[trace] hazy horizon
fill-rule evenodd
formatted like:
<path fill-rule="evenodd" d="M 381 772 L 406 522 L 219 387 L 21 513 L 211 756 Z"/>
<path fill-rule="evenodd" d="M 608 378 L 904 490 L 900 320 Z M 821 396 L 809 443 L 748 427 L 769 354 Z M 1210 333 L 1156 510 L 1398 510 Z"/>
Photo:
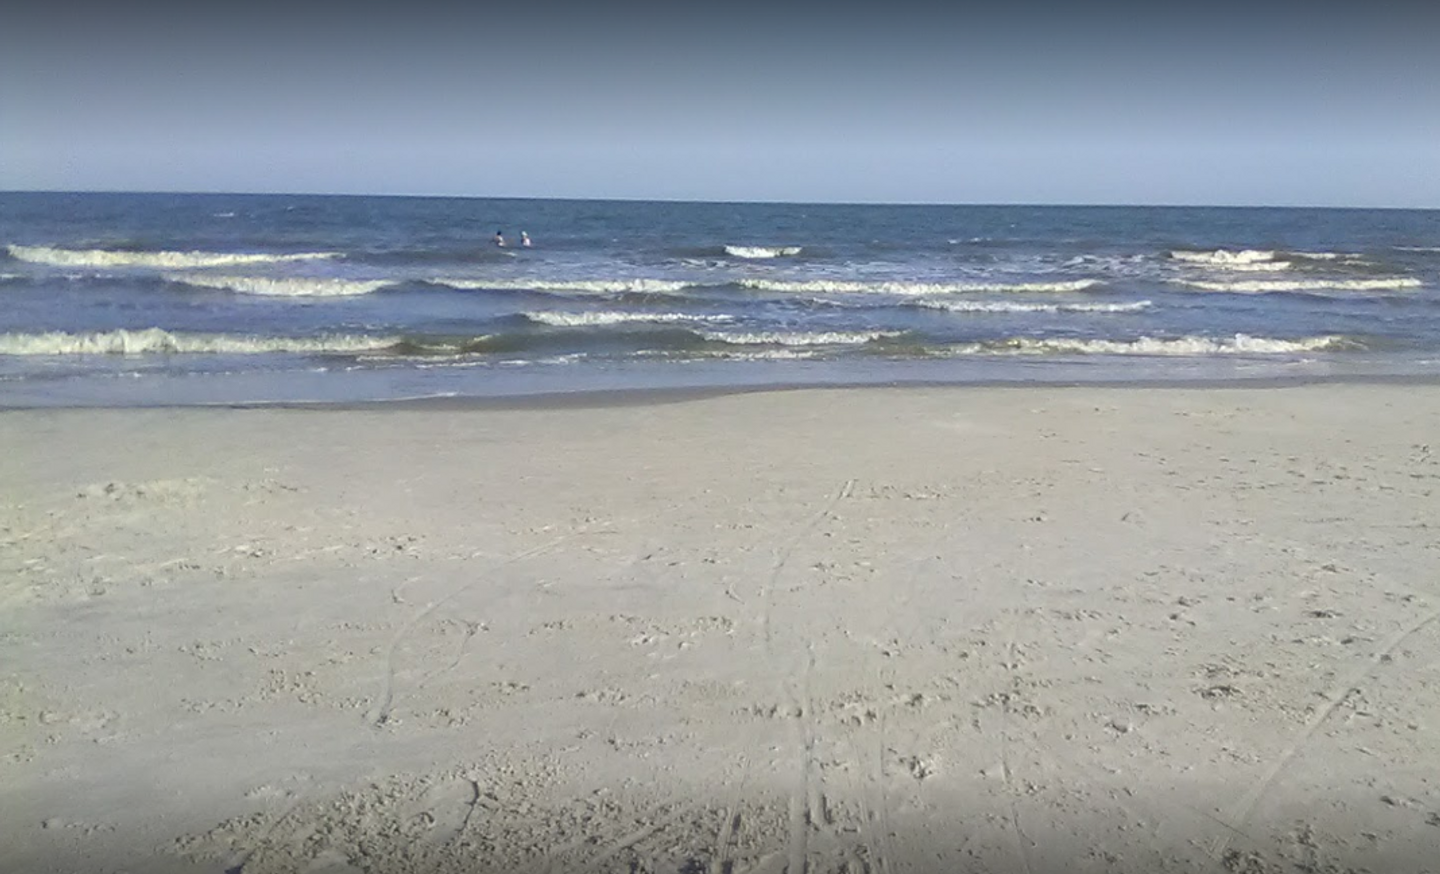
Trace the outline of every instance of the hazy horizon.
<path fill-rule="evenodd" d="M 897 201 L 879 200 L 804 200 L 717 198 L 704 199 L 665 197 L 611 196 L 574 197 L 561 195 L 458 194 L 436 193 L 319 191 L 203 190 L 69 189 L 14 188 L 0 190 L 0 195 L 43 195 L 74 196 L 105 195 L 206 197 L 254 197 L 381 198 L 435 200 L 553 201 L 560 202 L 709 204 L 722 205 L 923 207 L 950 208 L 1154 209 L 1159 210 L 1329 210 L 1438 212 L 1440 207 L 1303 204 L 1175 203 L 1077 202 L 1020 202 Z"/>
<path fill-rule="evenodd" d="M 19 10 L 0 39 L 0 190 L 189 192 L 804 203 L 1440 208 L 1440 59 L 1430 46 L 1440 13 L 1418 9 L 1329 10 L 1274 3 L 1134 10 L 1120 3 L 1076 9 L 1031 3 L 996 9 L 798 5 L 778 10 L 739 5 L 688 10 L 628 3 L 605 10 L 544 2 L 461 10 L 430 6 L 388 9 L 322 4 L 295 8 L 67 5 Z"/>

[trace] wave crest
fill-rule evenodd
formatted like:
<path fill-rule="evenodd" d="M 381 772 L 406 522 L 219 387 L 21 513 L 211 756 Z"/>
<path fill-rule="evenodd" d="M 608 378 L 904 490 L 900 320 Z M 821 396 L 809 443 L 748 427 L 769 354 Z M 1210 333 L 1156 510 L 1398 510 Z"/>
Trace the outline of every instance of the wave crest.
<path fill-rule="evenodd" d="M 688 357 L 732 361 L 773 361 L 796 360 L 813 360 L 823 357 L 824 351 L 805 347 L 786 347 L 762 349 L 750 349 L 742 347 L 735 349 L 708 350 L 692 354 Z"/>
<path fill-rule="evenodd" d="M 98 249 L 80 250 L 38 246 L 7 245 L 7 251 L 17 260 L 54 266 L 115 268 L 120 267 L 143 267 L 165 269 L 203 268 L 249 264 L 275 263 L 336 258 L 339 253 L 329 252 L 295 253 L 289 254 L 156 251 L 150 252 L 104 250 Z"/>
<path fill-rule="evenodd" d="M 1173 260 L 1213 267 L 1227 268 L 1254 269 L 1256 265 L 1274 261 L 1276 252 L 1271 250 L 1237 250 L 1218 249 L 1214 250 L 1172 250 L 1169 254 Z"/>
<path fill-rule="evenodd" d="M 734 321 L 734 317 L 727 315 L 696 315 L 680 313 L 648 313 L 609 311 L 593 312 L 542 312 L 522 312 L 525 318 L 533 322 L 558 327 L 600 326 L 631 323 L 717 323 Z"/>
<path fill-rule="evenodd" d="M 1224 355 L 1279 355 L 1305 352 L 1334 351 L 1358 348 L 1359 344 L 1352 339 L 1337 335 L 1290 339 L 1258 337 L 1237 333 L 1232 337 L 1222 338 L 1191 336 L 1172 338 L 1141 337 L 1130 341 L 1067 339 L 1014 338 L 998 342 L 972 344 L 955 348 L 960 354 L 1089 354 L 1192 357 Z"/>
<path fill-rule="evenodd" d="M 1087 279 L 1053 282 L 1007 283 L 975 283 L 959 282 L 937 283 L 885 281 L 823 280 L 792 281 L 756 279 L 740 280 L 741 287 L 763 291 L 818 294 L 831 293 L 867 293 L 912 296 L 965 293 L 1052 293 L 1085 291 L 1104 284 L 1098 279 Z"/>
<path fill-rule="evenodd" d="M 894 331 L 812 332 L 757 332 L 743 333 L 700 331 L 700 335 L 707 340 L 735 345 L 770 345 L 793 346 L 844 345 L 858 345 L 882 338 L 898 336 L 903 332 Z"/>
<path fill-rule="evenodd" d="M 769 259 L 779 257 L 785 257 L 797 255 L 802 251 L 802 247 L 794 246 L 774 247 L 725 245 L 724 249 L 725 253 L 733 257 L 749 259 Z"/>
<path fill-rule="evenodd" d="M 994 301 L 965 301 L 925 300 L 918 303 L 920 307 L 955 312 L 999 313 L 1134 313 L 1150 309 L 1154 306 L 1150 300 L 1126 303 L 1041 303 Z"/>
<path fill-rule="evenodd" d="M 1268 271 L 1276 272 L 1292 269 L 1294 260 L 1324 262 L 1338 262 L 1355 265 L 1362 265 L 1368 263 L 1363 257 L 1355 253 L 1286 251 L 1282 253 L 1271 250 L 1237 250 L 1218 249 L 1214 250 L 1172 250 L 1169 254 L 1172 260 L 1207 268 L 1237 271 L 1259 272 Z"/>
<path fill-rule="evenodd" d="M 385 280 L 369 280 L 365 281 L 312 277 L 294 277 L 280 278 L 193 274 L 167 274 L 163 277 L 169 281 L 196 287 L 232 291 L 244 294 L 287 297 L 338 297 L 368 294 L 393 283 Z"/>
<path fill-rule="evenodd" d="M 158 328 L 86 333 L 53 332 L 32 334 L 0 334 L 0 355 L 27 356 L 68 355 L 216 354 L 313 353 L 345 353 L 386 349 L 398 343 L 400 338 L 356 335 L 332 335 L 309 338 L 171 332 Z"/>
<path fill-rule="evenodd" d="M 459 290 L 476 290 L 574 292 L 605 294 L 632 293 L 673 293 L 696 287 L 694 284 L 681 281 L 638 278 L 620 279 L 568 280 L 518 279 L 489 279 L 485 280 L 438 278 L 427 281 L 431 284 L 450 287 Z"/>
<path fill-rule="evenodd" d="M 1313 279 L 1222 281 L 1178 280 L 1179 284 L 1207 291 L 1241 293 L 1314 292 L 1333 291 L 1389 291 L 1420 287 L 1421 280 L 1408 277 L 1389 277 L 1368 279 Z"/>

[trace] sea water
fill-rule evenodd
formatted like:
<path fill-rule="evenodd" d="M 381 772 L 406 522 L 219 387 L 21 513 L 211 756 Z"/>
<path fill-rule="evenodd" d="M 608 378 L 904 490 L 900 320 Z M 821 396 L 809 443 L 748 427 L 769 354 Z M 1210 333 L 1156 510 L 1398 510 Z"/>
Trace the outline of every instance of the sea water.
<path fill-rule="evenodd" d="M 231 195 L 0 193 L 0 406 L 201 404 L 285 401 L 346 402 L 422 397 L 493 397 L 628 389 L 907 383 L 1228 382 L 1440 376 L 1440 211 L 1316 209 L 823 205 Z"/>

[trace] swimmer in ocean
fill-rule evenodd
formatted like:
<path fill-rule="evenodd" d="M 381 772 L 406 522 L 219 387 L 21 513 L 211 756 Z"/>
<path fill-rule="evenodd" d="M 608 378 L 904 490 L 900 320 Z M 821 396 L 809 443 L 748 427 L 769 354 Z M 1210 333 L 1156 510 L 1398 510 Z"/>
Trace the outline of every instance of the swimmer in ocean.
<path fill-rule="evenodd" d="M 531 247 L 531 240 L 525 231 L 521 231 L 520 234 L 521 243 L 522 247 Z"/>
<path fill-rule="evenodd" d="M 499 247 L 505 247 L 506 243 L 502 230 L 497 230 L 494 237 L 495 244 Z"/>

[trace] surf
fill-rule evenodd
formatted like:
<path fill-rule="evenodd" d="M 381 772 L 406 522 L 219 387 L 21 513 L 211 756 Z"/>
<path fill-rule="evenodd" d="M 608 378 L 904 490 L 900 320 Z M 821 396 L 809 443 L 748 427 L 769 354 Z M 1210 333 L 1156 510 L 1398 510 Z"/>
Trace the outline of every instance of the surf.
<path fill-rule="evenodd" d="M 1116 314 L 1137 313 L 1153 308 L 1153 303 L 1149 300 L 1125 303 L 1039 303 L 996 301 L 968 301 L 924 300 L 915 305 L 923 308 L 941 310 L 950 312 L 1019 314 L 1024 313 L 1079 313 Z"/>
<path fill-rule="evenodd" d="M 164 276 L 167 281 L 196 288 L 221 290 L 244 294 L 274 297 L 345 297 L 368 294 L 395 283 L 390 280 L 351 280 L 335 278 L 295 277 L 262 277 L 191 273 L 187 274 L 168 274 Z"/>
<path fill-rule="evenodd" d="M 1104 281 L 1097 279 L 1084 279 L 1050 282 L 1027 282 L 1005 283 L 983 282 L 944 282 L 833 280 L 789 280 L 741 279 L 738 284 L 744 288 L 760 291 L 809 294 L 839 293 L 844 294 L 885 294 L 895 296 L 914 296 L 977 293 L 1058 293 L 1088 291 L 1102 286 Z"/>
<path fill-rule="evenodd" d="M 1195 357 L 1249 355 L 1270 356 L 1312 352 L 1354 350 L 1364 347 L 1357 340 L 1339 335 L 1326 335 L 1293 339 L 1261 337 L 1239 333 L 1226 337 L 1192 335 L 1170 338 L 1144 336 L 1130 340 L 1050 338 L 1019 337 L 954 346 L 951 350 L 959 354 L 1084 355 L 1156 356 L 1161 357 Z"/>
<path fill-rule="evenodd" d="M 172 332 L 157 328 L 92 332 L 0 333 L 0 355 L 21 356 L 53 356 L 187 354 L 345 353 L 381 350 L 395 346 L 401 338 L 338 334 L 310 337 L 281 337 L 248 335 Z"/>
<path fill-rule="evenodd" d="M 703 315 L 669 312 L 650 313 L 615 311 L 577 312 L 550 311 L 528 311 L 520 314 L 529 321 L 553 327 L 581 327 L 604 326 L 637 323 L 671 324 L 680 323 L 720 323 L 734 321 L 735 317 L 730 315 Z"/>
<path fill-rule="evenodd" d="M 727 255 L 744 259 L 771 259 L 799 255 L 804 249 L 799 246 L 755 246 L 727 245 L 722 248 Z"/>
<path fill-rule="evenodd" d="M 1356 292 L 1397 291 L 1417 288 L 1422 285 L 1420 280 L 1408 277 L 1389 277 L 1369 279 L 1302 279 L 1280 280 L 1214 281 L 1194 280 L 1176 280 L 1178 285 L 1206 291 L 1257 294 L 1293 292 Z"/>
<path fill-rule="evenodd" d="M 262 253 L 228 253 L 197 251 L 130 251 L 95 249 L 69 249 L 41 246 L 12 245 L 7 246 L 8 253 L 17 260 L 44 265 L 77 268 L 145 268 L 168 269 L 201 268 L 254 264 L 277 263 L 331 259 L 340 256 L 335 252 L 313 252 L 284 254 Z"/>

